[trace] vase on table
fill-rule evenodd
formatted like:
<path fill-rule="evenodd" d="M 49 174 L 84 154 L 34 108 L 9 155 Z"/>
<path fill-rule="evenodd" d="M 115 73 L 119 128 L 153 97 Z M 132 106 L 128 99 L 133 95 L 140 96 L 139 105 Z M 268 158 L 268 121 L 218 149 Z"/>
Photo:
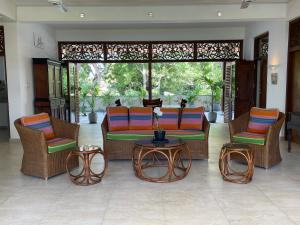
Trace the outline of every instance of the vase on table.
<path fill-rule="evenodd" d="M 165 139 L 165 137 L 166 131 L 162 130 L 155 130 L 154 133 L 154 140 L 157 141 L 164 141 Z"/>

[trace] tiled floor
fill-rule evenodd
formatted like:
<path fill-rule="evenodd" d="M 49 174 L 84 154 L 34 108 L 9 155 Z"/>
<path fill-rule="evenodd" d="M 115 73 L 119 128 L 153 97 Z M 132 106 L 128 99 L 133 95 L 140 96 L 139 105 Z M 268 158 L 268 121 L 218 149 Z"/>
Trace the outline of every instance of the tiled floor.
<path fill-rule="evenodd" d="M 228 141 L 227 125 L 217 124 L 212 126 L 210 141 L 210 160 L 194 161 L 189 175 L 184 180 L 169 184 L 156 184 L 144 182 L 136 178 L 133 173 L 130 161 L 121 161 L 109 162 L 108 173 L 100 184 L 88 187 L 81 187 L 73 185 L 69 180 L 66 174 L 49 179 L 47 183 L 41 179 L 25 176 L 19 172 L 22 154 L 22 146 L 18 143 L 0 142 L 0 225 L 75 225 L 79 224 L 88 225 L 293 225 L 300 224 L 300 146 L 295 145 L 292 153 L 286 153 L 286 142 L 281 142 L 283 160 L 281 164 L 268 170 L 256 168 L 253 181 L 246 185 L 231 184 L 223 181 L 219 173 L 218 164 L 218 154 L 223 143 Z M 99 125 L 83 125 L 81 128 L 80 143 L 101 144 L 100 127 Z"/>

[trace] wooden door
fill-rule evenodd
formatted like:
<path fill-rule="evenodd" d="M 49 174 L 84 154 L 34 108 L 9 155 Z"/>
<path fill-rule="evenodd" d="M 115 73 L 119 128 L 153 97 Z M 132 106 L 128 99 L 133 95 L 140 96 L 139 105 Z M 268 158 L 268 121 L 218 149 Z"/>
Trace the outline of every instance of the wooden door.
<path fill-rule="evenodd" d="M 69 63 L 69 86 L 70 94 L 69 92 L 70 100 L 70 114 L 71 114 L 70 118 L 71 122 L 78 123 L 80 122 L 80 106 L 79 91 L 78 74 L 79 70 L 78 65 L 77 63 Z"/>
<path fill-rule="evenodd" d="M 255 65 L 254 61 L 250 61 L 240 60 L 236 62 L 236 63 L 235 90 L 236 95 L 235 100 L 235 118 L 236 118 L 245 113 L 249 111 L 250 111 L 251 107 L 255 106 L 256 85 L 255 84 Z"/>
<path fill-rule="evenodd" d="M 261 60 L 260 64 L 260 68 L 258 68 L 260 71 L 260 77 L 259 98 L 259 107 L 262 108 L 266 108 L 266 104 L 267 86 L 267 75 L 268 71 L 267 67 L 268 63 L 266 58 L 265 58 Z"/>
<path fill-rule="evenodd" d="M 235 62 L 226 62 L 225 64 L 224 79 L 223 102 L 224 119 L 224 123 L 227 123 L 231 121 L 232 120 L 233 104 L 234 95 L 233 90 L 234 75 L 235 69 Z"/>

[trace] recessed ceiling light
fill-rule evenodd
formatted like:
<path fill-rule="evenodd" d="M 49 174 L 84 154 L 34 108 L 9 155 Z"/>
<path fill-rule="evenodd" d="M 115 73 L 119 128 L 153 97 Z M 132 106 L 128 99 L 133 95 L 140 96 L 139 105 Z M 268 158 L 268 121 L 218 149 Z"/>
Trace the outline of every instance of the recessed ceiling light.
<path fill-rule="evenodd" d="M 222 12 L 220 11 L 221 10 L 217 11 L 217 16 L 220 17 L 222 16 Z"/>
<path fill-rule="evenodd" d="M 149 12 L 146 14 L 150 17 L 154 16 L 153 15 L 153 12 Z"/>
<path fill-rule="evenodd" d="M 85 13 L 81 13 L 80 16 L 81 18 L 85 18 L 86 14 L 85 16 Z"/>

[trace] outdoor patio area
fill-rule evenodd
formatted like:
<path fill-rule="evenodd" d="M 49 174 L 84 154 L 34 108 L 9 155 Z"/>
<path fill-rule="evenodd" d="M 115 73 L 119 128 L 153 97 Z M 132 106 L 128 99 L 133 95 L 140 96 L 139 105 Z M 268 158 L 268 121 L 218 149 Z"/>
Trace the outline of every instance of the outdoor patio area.
<path fill-rule="evenodd" d="M 220 149 L 224 143 L 229 141 L 227 124 L 212 124 L 209 151 L 209 160 L 194 160 L 189 175 L 184 179 L 175 183 L 163 184 L 158 184 L 142 181 L 134 176 L 131 161 L 109 161 L 107 173 L 102 182 L 96 185 L 84 187 L 74 185 L 66 174 L 61 175 L 51 178 L 46 182 L 42 179 L 23 175 L 19 170 L 22 156 L 22 148 L 19 142 L 0 142 L 0 165 L 0 211 L 1 225 L 37 225 L 58 224 L 113 225 L 180 225 L 184 224 L 195 225 L 300 225 L 300 190 L 300 168 L 298 164 L 300 157 L 300 145 L 293 145 L 292 153 L 287 153 L 287 144 L 284 140 L 280 142 L 283 160 L 280 164 L 268 170 L 255 168 L 253 180 L 251 183 L 242 185 L 223 181 L 218 168 L 218 158 Z M 94 144 L 101 145 L 101 133 L 99 124 L 82 124 L 80 132 L 80 144 Z"/>

